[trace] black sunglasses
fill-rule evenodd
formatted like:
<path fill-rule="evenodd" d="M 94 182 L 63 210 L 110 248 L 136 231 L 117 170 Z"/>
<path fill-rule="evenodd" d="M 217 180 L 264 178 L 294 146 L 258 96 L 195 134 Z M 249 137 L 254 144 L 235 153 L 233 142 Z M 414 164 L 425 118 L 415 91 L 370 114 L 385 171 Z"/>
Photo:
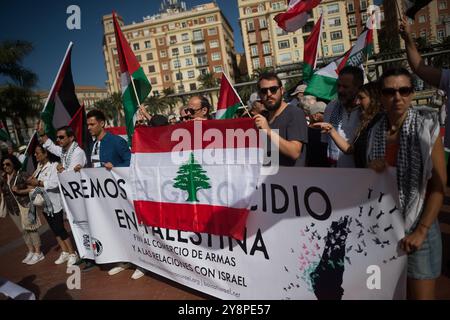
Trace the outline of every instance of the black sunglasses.
<path fill-rule="evenodd" d="M 275 94 L 280 88 L 279 86 L 271 86 L 273 87 L 264 88 L 260 88 L 259 90 L 260 94 L 267 95 L 269 90 L 270 90 L 271 94 Z"/>
<path fill-rule="evenodd" d="M 395 96 L 397 92 L 403 97 L 406 97 L 412 94 L 414 90 L 412 87 L 401 87 L 397 89 L 393 88 L 382 88 L 381 91 L 382 95 L 387 97 L 391 97 Z"/>
<path fill-rule="evenodd" d="M 185 111 L 186 112 L 192 114 L 194 114 L 198 111 L 202 109 L 202 107 L 201 107 L 197 109 L 190 108 L 186 108 Z"/>
<path fill-rule="evenodd" d="M 10 163 L 3 163 L 4 168 L 6 166 L 12 166 L 12 164 Z"/>
<path fill-rule="evenodd" d="M 180 119 L 181 121 L 185 120 L 189 120 L 191 118 L 188 114 L 187 116 L 181 116 Z"/>

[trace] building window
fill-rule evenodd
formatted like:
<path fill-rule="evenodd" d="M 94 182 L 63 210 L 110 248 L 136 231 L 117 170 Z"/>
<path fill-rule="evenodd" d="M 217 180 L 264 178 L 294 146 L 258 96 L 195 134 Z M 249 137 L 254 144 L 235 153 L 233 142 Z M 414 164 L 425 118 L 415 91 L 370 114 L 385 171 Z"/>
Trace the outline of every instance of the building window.
<path fill-rule="evenodd" d="M 329 14 L 338 13 L 339 11 L 339 4 L 332 4 L 327 6 L 327 13 Z"/>
<path fill-rule="evenodd" d="M 140 34 L 136 31 L 132 33 L 133 37 L 133 38 L 137 38 L 139 35 Z"/>
<path fill-rule="evenodd" d="M 181 68 L 181 65 L 180 60 L 177 59 L 173 61 L 174 70 L 175 69 Z"/>
<path fill-rule="evenodd" d="M 351 37 L 357 37 L 357 29 L 355 28 L 350 28 L 350 31 Z"/>
<path fill-rule="evenodd" d="M 268 56 L 267 55 L 264 59 L 265 65 L 267 67 L 271 67 L 273 65 L 272 61 L 272 57 Z"/>
<path fill-rule="evenodd" d="M 341 26 L 341 22 L 340 17 L 335 17 L 337 18 L 328 19 L 328 23 L 330 27 L 334 27 Z"/>
<path fill-rule="evenodd" d="M 361 20 L 362 18 L 362 24 L 366 24 L 368 17 L 367 13 L 362 13 L 361 18 L 362 16 Z"/>
<path fill-rule="evenodd" d="M 272 3 L 272 9 L 275 10 L 279 10 L 283 8 L 284 6 L 282 2 L 275 2 L 277 3 Z"/>
<path fill-rule="evenodd" d="M 254 58 L 253 60 L 252 58 L 253 68 L 256 69 L 260 68 L 260 62 L 259 58 Z"/>
<path fill-rule="evenodd" d="M 191 46 L 184 46 L 183 49 L 184 54 L 188 54 L 191 53 Z"/>
<path fill-rule="evenodd" d="M 335 32 L 330 32 L 330 36 L 331 40 L 337 40 L 342 39 L 342 31 L 333 31 Z"/>
<path fill-rule="evenodd" d="M 297 37 L 293 37 L 292 40 L 293 40 L 293 44 L 296 45 L 297 45 Z"/>
<path fill-rule="evenodd" d="M 167 51 L 165 50 L 161 50 L 160 53 L 161 58 L 163 58 L 167 57 Z"/>
<path fill-rule="evenodd" d="M 256 43 L 256 35 L 253 31 L 252 33 L 249 33 L 249 42 L 252 43 Z"/>
<path fill-rule="evenodd" d="M 445 30 L 441 29 L 437 31 L 437 38 L 439 39 L 443 39 L 445 36 Z"/>
<path fill-rule="evenodd" d="M 327 33 L 326 32 L 322 32 L 322 40 L 327 40 Z"/>
<path fill-rule="evenodd" d="M 172 55 L 176 55 L 174 56 L 179 55 L 179 51 L 178 48 L 173 48 L 172 51 Z"/>
<path fill-rule="evenodd" d="M 246 15 L 247 14 L 251 14 L 252 12 L 251 8 L 247 7 L 245 10 Z"/>
<path fill-rule="evenodd" d="M 193 61 L 192 58 L 186 58 L 185 61 L 186 66 L 190 66 L 193 65 Z"/>
<path fill-rule="evenodd" d="M 170 44 L 174 44 L 178 42 L 177 41 L 176 35 L 172 35 L 174 36 L 170 36 Z"/>
<path fill-rule="evenodd" d="M 361 0 L 360 3 L 360 9 L 362 10 L 366 10 L 367 8 L 367 1 L 365 0 Z"/>
<path fill-rule="evenodd" d="M 324 55 L 328 55 L 328 46 L 326 45 L 324 46 L 323 47 L 323 53 Z"/>
<path fill-rule="evenodd" d="M 258 54 L 258 49 L 257 45 L 253 45 L 252 47 L 251 45 L 251 55 L 253 56 L 257 56 Z"/>
<path fill-rule="evenodd" d="M 259 21 L 260 28 L 266 28 L 267 26 L 267 20 L 264 18 L 260 18 Z"/>
<path fill-rule="evenodd" d="M 221 56 L 219 52 L 214 52 L 212 55 L 212 61 L 217 61 L 221 59 Z"/>
<path fill-rule="evenodd" d="M 181 72 L 177 72 L 176 75 L 176 80 L 179 81 L 183 79 L 183 74 Z"/>
<path fill-rule="evenodd" d="M 332 50 L 333 54 L 337 54 L 345 52 L 344 51 L 344 45 L 342 44 L 334 44 L 336 45 L 332 45 Z"/>
<path fill-rule="evenodd" d="M 153 73 L 156 72 L 155 66 L 153 65 L 149 65 L 148 67 L 148 71 L 149 73 Z"/>
<path fill-rule="evenodd" d="M 197 44 L 193 47 L 195 48 L 195 53 L 202 53 L 206 52 L 204 44 Z"/>
<path fill-rule="evenodd" d="M 283 36 L 288 34 L 287 32 L 282 29 L 278 27 L 276 27 L 276 34 L 279 36 Z"/>
<path fill-rule="evenodd" d="M 263 46 L 263 53 L 266 54 L 270 54 L 271 52 L 271 48 L 269 43 L 264 43 Z"/>
<path fill-rule="evenodd" d="M 147 61 L 149 61 L 153 60 L 153 54 L 151 53 L 147 53 L 146 55 Z"/>
<path fill-rule="evenodd" d="M 215 16 L 208 16 L 206 20 L 207 20 L 208 23 L 215 22 L 216 21 Z"/>
<path fill-rule="evenodd" d="M 189 70 L 187 73 L 188 78 L 191 79 L 195 78 L 195 72 L 193 70 Z"/>
<path fill-rule="evenodd" d="M 194 41 L 203 40 L 203 34 L 202 30 L 196 30 L 194 31 L 193 32 L 193 37 Z"/>
<path fill-rule="evenodd" d="M 249 20 L 248 19 L 247 24 L 248 31 L 253 31 L 255 30 L 254 25 L 254 24 L 253 20 Z"/>
<path fill-rule="evenodd" d="M 170 82 L 170 75 L 166 75 L 168 74 L 164 75 L 164 81 L 166 82 Z"/>
<path fill-rule="evenodd" d="M 209 47 L 212 48 L 218 48 L 219 46 L 219 42 L 218 40 L 214 40 L 209 42 Z"/>
<path fill-rule="evenodd" d="M 192 83 L 188 86 L 190 86 L 190 91 L 194 91 L 197 90 L 196 83 Z"/>
<path fill-rule="evenodd" d="M 421 23 L 425 23 L 426 22 L 426 18 L 425 15 L 420 15 L 418 20 L 420 24 Z"/>
<path fill-rule="evenodd" d="M 180 36 L 182 37 L 182 41 L 188 41 L 189 39 L 189 34 L 188 33 L 184 33 Z"/>
<path fill-rule="evenodd" d="M 162 70 L 168 70 L 169 68 L 169 67 L 168 63 L 162 63 Z"/>
<path fill-rule="evenodd" d="M 151 41 L 145 41 L 145 48 L 151 48 Z"/>
<path fill-rule="evenodd" d="M 141 62 L 142 61 L 141 56 L 142 55 L 136 55 L 136 58 L 138 62 Z"/>
<path fill-rule="evenodd" d="M 157 78 L 156 77 L 152 77 L 151 76 L 150 81 L 152 85 L 156 85 L 157 83 Z"/>
<path fill-rule="evenodd" d="M 348 21 L 350 26 L 356 25 L 356 18 L 354 14 L 348 16 Z"/>
<path fill-rule="evenodd" d="M 186 28 L 187 28 L 187 23 L 186 22 L 182 22 L 181 25 L 183 29 Z"/>
<path fill-rule="evenodd" d="M 443 10 L 447 9 L 447 1 L 440 1 L 439 4 L 439 10 Z"/>
<path fill-rule="evenodd" d="M 117 54 L 117 48 L 112 48 L 112 52 L 113 54 Z"/>
<path fill-rule="evenodd" d="M 280 64 L 281 63 L 287 63 L 292 61 L 292 55 L 289 51 L 289 53 L 280 54 L 279 57 Z"/>
<path fill-rule="evenodd" d="M 290 47 L 290 45 L 289 40 L 281 40 L 283 41 L 278 41 L 278 48 L 281 49 L 285 49 Z"/>
<path fill-rule="evenodd" d="M 165 43 L 165 38 L 158 38 L 158 44 L 160 45 L 164 45 Z"/>
<path fill-rule="evenodd" d="M 213 70 L 214 70 L 215 73 L 221 73 L 222 71 L 222 66 L 214 66 Z"/>
<path fill-rule="evenodd" d="M 354 12 L 354 5 L 353 1 L 349 2 L 348 2 L 347 6 L 348 10 L 348 12 Z"/>
<path fill-rule="evenodd" d="M 260 4 L 258 7 L 258 12 L 263 12 L 264 10 L 265 9 L 263 4 Z"/>
<path fill-rule="evenodd" d="M 197 64 L 200 65 L 207 65 L 208 63 L 207 57 L 205 56 L 199 56 L 201 57 L 197 57 Z"/>
<path fill-rule="evenodd" d="M 269 41 L 269 35 L 268 30 L 263 30 L 261 33 L 261 40 L 264 41 Z"/>
<path fill-rule="evenodd" d="M 208 30 L 208 34 L 209 36 L 213 35 L 217 35 L 217 28 L 209 28 Z"/>
<path fill-rule="evenodd" d="M 134 43 L 133 46 L 133 50 L 138 51 L 136 50 L 140 50 L 140 48 L 139 43 Z"/>
<path fill-rule="evenodd" d="M 199 69 L 199 71 L 201 75 L 205 75 L 209 73 L 209 70 L 206 68 L 203 68 Z"/>

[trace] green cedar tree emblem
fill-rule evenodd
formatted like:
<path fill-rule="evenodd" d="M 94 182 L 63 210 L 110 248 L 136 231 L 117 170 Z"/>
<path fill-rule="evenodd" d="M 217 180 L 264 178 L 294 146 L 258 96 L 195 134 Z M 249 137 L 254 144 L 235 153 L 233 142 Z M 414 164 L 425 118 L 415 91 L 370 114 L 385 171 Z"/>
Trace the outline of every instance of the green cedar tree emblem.
<path fill-rule="evenodd" d="M 177 188 L 188 192 L 187 202 L 200 202 L 197 198 L 197 192 L 201 189 L 210 189 L 211 187 L 208 181 L 210 180 L 205 171 L 201 166 L 195 159 L 193 153 L 191 153 L 189 161 L 181 166 L 177 172 L 177 176 L 174 180 L 175 182 L 173 185 L 174 188 Z"/>

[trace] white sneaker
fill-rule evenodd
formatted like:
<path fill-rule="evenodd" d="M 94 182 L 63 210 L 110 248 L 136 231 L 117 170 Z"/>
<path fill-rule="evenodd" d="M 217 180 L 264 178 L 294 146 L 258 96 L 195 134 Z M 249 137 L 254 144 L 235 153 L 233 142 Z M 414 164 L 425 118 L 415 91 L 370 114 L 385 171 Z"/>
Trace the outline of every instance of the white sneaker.
<path fill-rule="evenodd" d="M 39 262 L 40 261 L 42 261 L 45 257 L 42 252 L 40 254 L 34 253 L 32 257 L 27 263 L 29 265 L 33 265 Z"/>
<path fill-rule="evenodd" d="M 58 265 L 64 263 L 64 262 L 68 261 L 69 257 L 69 253 L 63 251 L 60 255 L 59 257 L 54 263 Z"/>
<path fill-rule="evenodd" d="M 75 254 L 69 254 L 67 262 L 67 265 L 68 267 L 73 265 L 77 262 L 78 258 L 78 257 L 77 253 L 73 253 Z"/>
<path fill-rule="evenodd" d="M 34 253 L 34 252 L 29 251 L 25 258 L 22 260 L 22 263 L 27 264 L 28 261 L 33 257 Z"/>
<path fill-rule="evenodd" d="M 143 272 L 138 268 L 137 268 L 132 275 L 131 278 L 135 280 L 141 278 L 143 276 L 144 276 L 145 273 Z"/>
<path fill-rule="evenodd" d="M 108 274 L 111 276 L 119 273 L 128 268 L 128 265 L 123 263 L 120 263 L 118 266 L 114 267 L 108 271 Z"/>

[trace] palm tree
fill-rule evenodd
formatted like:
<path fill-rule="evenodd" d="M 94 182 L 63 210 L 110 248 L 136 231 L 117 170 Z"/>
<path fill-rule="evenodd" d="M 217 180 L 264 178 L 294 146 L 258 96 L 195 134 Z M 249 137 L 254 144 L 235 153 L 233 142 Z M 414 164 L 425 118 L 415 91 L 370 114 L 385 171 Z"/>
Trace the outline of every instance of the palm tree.
<path fill-rule="evenodd" d="M 218 82 L 214 75 L 210 73 L 204 73 L 206 74 L 202 74 L 198 77 L 198 81 L 201 83 L 200 88 L 202 90 L 206 89 L 215 88 L 218 86 Z M 213 105 L 214 106 L 213 100 L 213 96 L 211 91 L 209 91 L 208 94 L 212 106 Z"/>
<path fill-rule="evenodd" d="M 164 100 L 167 105 L 168 105 L 169 109 L 169 113 L 172 114 L 174 109 L 175 109 L 179 99 L 175 97 L 171 97 L 169 96 L 175 93 L 175 92 L 173 88 L 164 88 L 163 91 Z"/>
<path fill-rule="evenodd" d="M 244 103 L 245 103 L 249 100 L 252 93 L 256 91 L 256 85 L 244 85 L 246 86 L 242 86 L 237 89 L 239 95 Z M 240 78 L 240 83 L 249 82 L 253 80 L 250 76 L 246 75 Z"/>
<path fill-rule="evenodd" d="M 160 114 L 167 109 L 168 105 L 167 104 L 160 96 L 156 95 L 150 95 L 144 100 L 143 104 L 147 106 L 148 107 L 148 111 L 151 115 Z"/>
<path fill-rule="evenodd" d="M 252 76 L 254 79 L 258 79 L 263 73 L 272 72 L 274 69 L 271 67 L 262 67 L 264 68 L 260 68 L 254 69 Z"/>
<path fill-rule="evenodd" d="M 36 84 L 37 80 L 36 74 L 22 66 L 23 59 L 33 50 L 33 46 L 30 42 L 17 40 L 19 41 L 6 41 L 0 42 L 0 75 L 3 75 L 11 79 L 16 85 L 28 88 L 32 87 Z"/>

